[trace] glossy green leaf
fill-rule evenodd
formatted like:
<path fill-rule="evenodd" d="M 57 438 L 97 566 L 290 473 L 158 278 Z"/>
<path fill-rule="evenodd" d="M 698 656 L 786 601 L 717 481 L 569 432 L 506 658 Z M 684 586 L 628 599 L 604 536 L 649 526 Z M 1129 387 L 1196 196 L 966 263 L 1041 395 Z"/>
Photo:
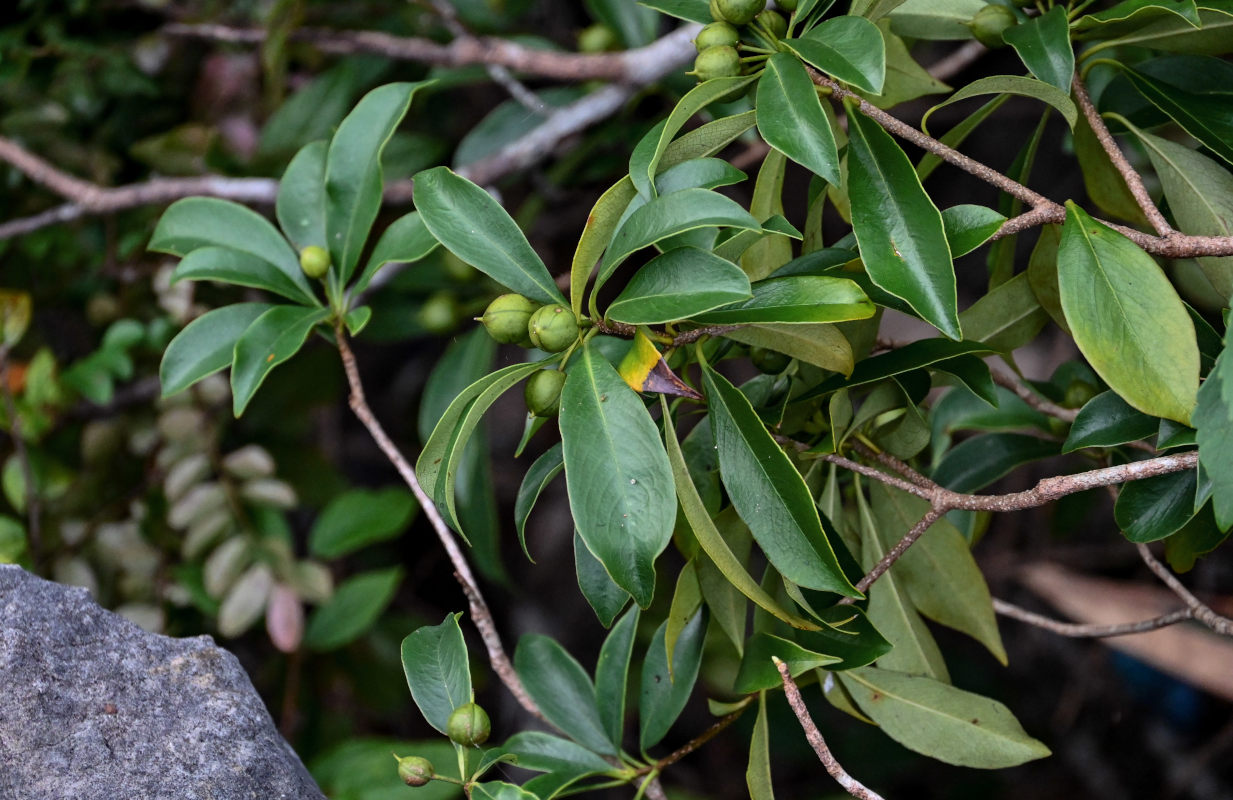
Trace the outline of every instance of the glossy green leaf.
<path fill-rule="evenodd" d="M 1123 177 L 1098 139 L 1086 117 L 1080 117 L 1073 127 L 1075 157 L 1083 176 L 1085 188 L 1089 197 L 1098 209 L 1104 213 L 1142 227 L 1151 226 Z M 1057 227 L 1050 225 L 1047 229 Z"/>
<path fill-rule="evenodd" d="M 944 361 L 965 355 L 993 352 L 988 345 L 972 341 L 956 342 L 936 338 L 919 340 L 883 354 L 861 360 L 847 379 L 840 376 L 833 376 L 797 399 L 801 400 L 830 393 L 837 390 L 872 383 L 886 378 L 927 367 L 933 367 Z"/>
<path fill-rule="evenodd" d="M 302 298 L 313 298 L 310 302 L 319 304 L 306 277 L 300 267 L 298 256 L 270 222 L 247 207 L 222 199 L 203 197 L 190 197 L 175 202 L 164 212 L 150 240 L 149 249 L 182 257 L 199 248 L 215 246 L 224 247 L 265 261 L 277 268 L 290 283 L 298 287 Z"/>
<path fill-rule="evenodd" d="M 237 418 L 241 415 L 257 390 L 272 370 L 295 354 L 303 345 L 313 327 L 327 319 L 330 313 L 328 309 L 293 306 L 276 306 L 266 311 L 249 326 L 236 342 L 231 374 L 234 413 Z"/>
<path fill-rule="evenodd" d="M 328 247 L 325 176 L 328 142 L 316 141 L 306 145 L 299 150 L 288 165 L 280 181 L 276 203 L 276 217 L 283 232 L 296 248 L 301 250 L 308 246 Z"/>
<path fill-rule="evenodd" d="M 965 633 L 980 642 L 1005 666 L 1007 659 L 998 628 L 988 587 L 962 533 L 944 517 L 933 524 L 926 532 L 890 569 L 899 579 L 916 609 L 927 618 Z M 870 488 L 870 503 L 873 508 L 877 534 L 884 549 L 890 550 L 930 510 L 930 502 L 874 480 Z"/>
<path fill-rule="evenodd" d="M 1170 117 L 1188 133 L 1228 163 L 1233 164 L 1233 100 L 1227 97 L 1200 95 L 1163 82 L 1142 72 L 1127 68 L 1122 72 L 1140 93 L 1154 105 Z"/>
<path fill-rule="evenodd" d="M 417 706 L 430 725 L 443 734 L 447 734 L 447 724 L 449 716 L 455 708 L 472 701 L 473 695 L 468 659 L 467 647 L 458 623 L 461 613 L 447 615 L 440 625 L 420 627 L 403 639 L 401 646 L 401 655 L 405 677 Z"/>
<path fill-rule="evenodd" d="M 1078 119 L 1078 111 L 1067 91 L 1062 90 L 1046 82 L 1031 77 L 1008 75 L 1000 75 L 981 78 L 965 86 L 943 102 L 929 109 L 922 120 L 922 127 L 926 126 L 930 116 L 939 109 L 972 97 L 994 94 L 1023 96 L 1041 101 L 1060 112 L 1073 130 Z"/>
<path fill-rule="evenodd" d="M 667 194 L 689 188 L 701 188 L 712 189 L 739 183 L 747 179 L 747 175 L 723 159 L 715 158 L 692 158 L 665 169 L 656 176 L 655 183 L 657 194 Z"/>
<path fill-rule="evenodd" d="M 813 83 L 799 60 L 784 53 L 777 53 L 769 59 L 758 83 L 757 102 L 759 130 L 766 142 L 809 170 L 836 186 L 841 182 L 838 151 L 828 118 L 824 112 Z"/>
<path fill-rule="evenodd" d="M 602 645 L 595 669 L 595 682 L 600 718 L 610 740 L 618 743 L 622 741 L 627 692 L 628 671 L 637 627 L 640 616 L 638 606 L 632 606 L 613 627 Z"/>
<path fill-rule="evenodd" d="M 1199 513 L 1183 528 L 1165 540 L 1165 557 L 1174 572 L 1183 573 L 1193 568 L 1198 558 L 1211 552 L 1223 543 L 1229 536 L 1229 530 L 1221 531 L 1215 520 L 1211 503 L 1207 503 Z"/>
<path fill-rule="evenodd" d="M 753 195 L 749 205 L 749 211 L 756 219 L 763 220 L 763 231 L 756 234 L 750 231 L 742 231 L 734 237 L 738 241 L 748 235 L 757 237 L 749 247 L 741 251 L 740 264 L 743 271 L 754 281 L 761 280 L 792 260 L 793 253 L 789 236 L 802 237 L 783 218 L 784 209 L 783 200 L 787 157 L 777 150 L 773 149 L 766 154 L 759 169 Z M 789 235 L 776 235 L 768 233 L 772 225 L 781 229 L 792 229 Z M 716 253 L 728 257 L 729 253 Z"/>
<path fill-rule="evenodd" d="M 418 174 L 415 179 L 415 202 L 422 221 L 435 238 L 454 254 L 513 291 L 540 302 L 566 304 L 565 300 L 545 265 L 516 224 L 495 199 L 478 186 L 444 167 L 437 167 Z"/>
<path fill-rule="evenodd" d="M 1128 482 L 1119 493 L 1114 510 L 1115 520 L 1129 541 L 1139 543 L 1157 541 L 1171 535 L 1186 525 L 1195 514 L 1196 470 L 1181 472 Z"/>
<path fill-rule="evenodd" d="M 907 0 L 888 14 L 892 30 L 899 35 L 915 39 L 942 40 L 961 40 L 973 38 L 967 23 L 987 4 L 982 0 Z"/>
<path fill-rule="evenodd" d="M 1063 454 L 1087 447 L 1111 447 L 1147 438 L 1157 431 L 1159 420 L 1136 410 L 1130 406 L 1116 392 L 1106 391 L 1091 399 L 1080 409 L 1062 449 Z"/>
<path fill-rule="evenodd" d="M 758 700 L 758 711 L 750 742 L 750 753 L 745 777 L 750 800 L 774 800 L 770 761 L 769 725 L 767 719 L 765 693 L 760 693 Z"/>
<path fill-rule="evenodd" d="M 839 328 L 831 324 L 761 325 L 744 326 L 724 333 L 724 337 L 746 344 L 770 349 L 787 354 L 806 363 L 845 375 L 851 374 L 854 366 L 852 347 Z"/>
<path fill-rule="evenodd" d="M 1069 94 L 1071 81 L 1074 72 L 1075 60 L 1070 40 L 1067 10 L 1060 6 L 1056 6 L 1047 12 L 1003 31 L 1003 38 L 1019 55 L 1025 65 L 1037 78 Z"/>
<path fill-rule="evenodd" d="M 875 721 L 886 734 L 908 748 L 949 764 L 980 768 L 1003 768 L 1050 755 L 1049 749 L 1026 733 L 1010 711 L 1002 704 L 931 679 L 875 668 L 864 668 L 837 674 L 839 679 L 863 712 Z"/>
<path fill-rule="evenodd" d="M 505 782 L 487 782 L 475 784 L 470 791 L 470 800 L 540 800 L 539 796 L 516 785 Z"/>
<path fill-rule="evenodd" d="M 1188 424 L 1198 387 L 1199 355 L 1193 326 L 1181 300 L 1156 262 L 1128 239 L 1091 218 L 1072 202 L 1067 202 L 1067 218 L 1058 252 L 1058 278 L 1062 306 L 1078 347 L 1101 378 L 1129 404 L 1145 413 Z"/>
<path fill-rule="evenodd" d="M 574 552 L 575 570 L 579 587 L 584 597 L 595 612 L 598 619 L 603 626 L 609 627 L 629 602 L 630 594 L 615 583 L 603 565 L 591 552 L 575 529 L 574 540 Z"/>
<path fill-rule="evenodd" d="M 411 212 L 397 219 L 387 227 L 378 241 L 369 259 L 354 286 L 353 293 L 363 292 L 381 268 L 390 263 L 410 263 L 422 259 L 438 246 L 438 242 L 425 225 L 418 212 Z"/>
<path fill-rule="evenodd" d="M 753 295 L 750 299 L 705 313 L 694 315 L 694 319 L 705 324 L 793 324 L 828 323 L 867 318 L 873 315 L 875 306 L 855 282 L 844 278 L 815 276 L 793 276 L 767 279 L 753 284 Z"/>
<path fill-rule="evenodd" d="M 933 480 L 954 491 L 968 493 L 984 488 L 1023 464 L 1057 455 L 1060 451 L 1057 443 L 1030 435 L 1011 433 L 993 433 L 970 438 L 950 450 L 934 470 Z"/>
<path fill-rule="evenodd" d="M 172 274 L 172 283 L 182 280 L 198 281 L 204 280 L 225 282 L 270 291 L 294 302 L 309 305 L 321 305 L 315 295 L 307 294 L 275 266 L 264 260 L 248 254 L 222 247 L 204 247 L 194 250 L 182 259 Z"/>
<path fill-rule="evenodd" d="M 408 526 L 418 506 L 414 498 L 407 490 L 398 487 L 374 491 L 355 489 L 335 497 L 319 515 L 310 532 L 308 541 L 309 551 L 315 557 L 329 559 L 337 558 L 374 543 L 395 538 Z"/>
<path fill-rule="evenodd" d="M 514 658 L 515 668 L 528 693 L 539 707 L 548 721 L 581 745 L 599 754 L 613 756 L 617 754 L 616 747 L 606 733 L 598 711 L 595 690 L 591 680 L 578 662 L 553 639 L 539 635 L 525 635 L 519 641 Z"/>
<path fill-rule="evenodd" d="M 1034 293 L 1026 273 L 1020 273 L 1010 280 L 1000 284 L 960 313 L 960 320 L 966 339 L 980 342 L 999 352 L 1008 353 L 1031 342 L 1049 320 L 1049 316 L 1041 306 Z"/>
<path fill-rule="evenodd" d="M 746 570 L 741 560 L 732 551 L 706 509 L 690 476 L 680 445 L 677 440 L 670 416 L 665 412 L 665 436 L 668 453 L 680 506 L 701 548 L 724 577 L 744 595 L 774 616 L 795 627 L 814 628 L 814 624 L 783 608 L 772 596 L 765 592 Z"/>
<path fill-rule="evenodd" d="M 642 0 L 642 4 L 668 15 L 691 22 L 710 23 L 712 19 L 706 0 Z"/>
<path fill-rule="evenodd" d="M 540 494 L 564 468 L 561 444 L 558 442 L 542 454 L 526 472 L 515 500 L 514 517 L 520 543 L 529 560 L 534 561 L 526 544 L 525 531 L 526 523 Z"/>
<path fill-rule="evenodd" d="M 701 589 L 697 574 L 696 562 L 691 558 L 679 572 L 667 618 L 664 639 L 664 647 L 669 677 L 675 678 L 673 671 L 673 655 L 677 641 L 703 604 Z"/>
<path fill-rule="evenodd" d="M 827 623 L 815 631 L 792 631 L 794 640 L 810 651 L 837 657 L 842 660 L 829 666 L 832 671 L 849 669 L 867 665 L 883 657 L 892 650 L 892 645 L 871 622 L 865 611 L 855 606 L 834 606 L 817 613 L 818 618 Z"/>
<path fill-rule="evenodd" d="M 691 694 L 699 672 L 706 628 L 706 612 L 700 609 L 682 631 L 674 648 L 672 661 L 674 668 L 670 673 L 665 645 L 667 621 L 659 626 L 652 638 L 643 666 L 640 688 L 639 746 L 644 751 L 660 742 L 679 716 Z"/>
<path fill-rule="evenodd" d="M 1200 467 L 1212 487 L 1212 500 L 1217 526 L 1223 531 L 1233 526 L 1233 390 L 1233 366 L 1230 362 L 1229 347 L 1230 335 L 1226 331 L 1225 348 L 1198 392 L 1198 402 L 1193 420 L 1198 442 Z"/>
<path fill-rule="evenodd" d="M 632 213 L 615 233 L 611 244 L 604 256 L 596 282 L 596 288 L 605 282 L 620 264 L 634 252 L 667 238 L 687 231 L 705 227 L 731 227 L 761 231 L 761 224 L 736 202 L 711 190 L 701 189 L 687 189 L 656 198 Z"/>
<path fill-rule="evenodd" d="M 841 81 L 875 94 L 881 93 L 886 73 L 886 57 L 884 40 L 877 26 L 865 18 L 857 16 L 839 16 L 826 20 L 798 39 L 786 39 L 781 42 L 811 65 Z"/>
<path fill-rule="evenodd" d="M 198 381 L 230 365 L 234 357 L 235 343 L 254 321 L 274 306 L 262 303 L 238 303 L 209 311 L 192 321 L 167 344 L 160 367 L 160 378 L 163 398 L 184 390 Z"/>
<path fill-rule="evenodd" d="M 580 535 L 617 584 L 632 595 L 642 608 L 652 600 L 655 578 L 654 561 L 670 541 L 675 514 L 671 470 L 656 427 L 638 396 L 590 343 L 576 354 L 562 393 L 560 423 L 570 505 Z"/>
<path fill-rule="evenodd" d="M 917 99 L 926 95 L 948 93 L 952 88 L 936 78 L 912 56 L 908 43 L 901 37 L 891 32 L 889 19 L 878 22 L 878 27 L 883 36 L 886 53 L 886 78 L 881 92 L 877 94 L 861 92 L 861 96 L 879 108 L 890 109 L 902 103 Z M 879 5 L 898 2 L 898 0 L 880 0 Z"/>
<path fill-rule="evenodd" d="M 852 596 L 860 596 L 844 575 L 825 533 L 809 492 L 800 474 L 770 435 L 746 398 L 721 375 L 704 366 L 703 376 L 723 482 L 733 503 L 767 557 L 782 575 L 800 586 Z"/>
<path fill-rule="evenodd" d="M 632 48 L 643 46 L 654 40 L 658 27 L 659 18 L 653 10 L 642 5 L 628 3 L 623 0 L 586 0 L 586 6 L 594 18 L 617 33 L 625 47 Z"/>
<path fill-rule="evenodd" d="M 596 202 L 589 214 L 579 239 L 571 264 L 570 295 L 572 308 L 576 315 L 581 313 L 584 293 L 587 281 L 598 260 L 608 246 L 627 208 L 638 194 L 631 180 L 626 176 L 604 192 Z"/>
<path fill-rule="evenodd" d="M 852 204 L 852 224 L 866 269 L 874 284 L 908 303 L 920 316 L 953 339 L 962 339 L 958 318 L 956 281 L 941 214 L 924 191 L 907 156 L 880 126 L 860 114 L 850 114 L 847 187 Z"/>
<path fill-rule="evenodd" d="M 977 205 L 959 205 L 942 210 L 942 219 L 947 240 L 951 251 L 955 257 L 964 255 L 978 248 L 991 238 L 1006 220 L 1005 216 L 990 208 Z"/>
<path fill-rule="evenodd" d="M 379 87 L 367 93 L 341 123 L 331 140 L 325 164 L 325 212 L 330 254 L 341 284 L 348 282 L 355 268 L 381 204 L 382 180 L 381 155 L 391 136 L 407 112 L 413 95 L 423 83 L 394 83 Z"/>
<path fill-rule="evenodd" d="M 747 641 L 733 689 L 737 694 L 746 694 L 756 691 L 781 687 L 782 683 L 781 676 L 770 658 L 777 657 L 789 666 L 790 674 L 795 678 L 812 669 L 837 663 L 842 660 L 836 656 L 813 652 L 790 640 L 762 632 L 754 635 Z"/>
<path fill-rule="evenodd" d="M 752 292 L 748 278 L 736 265 L 709 252 L 692 247 L 679 247 L 660 255 L 641 268 L 607 309 L 607 318 L 631 324 L 654 324 L 677 321 L 751 297 Z"/>
<path fill-rule="evenodd" d="M 1076 39 L 1111 39 L 1135 33 L 1150 24 L 1163 19 L 1183 22 L 1194 29 L 1200 26 L 1199 12 L 1194 0 L 1124 0 L 1109 8 L 1080 17 L 1071 27 Z"/>
<path fill-rule="evenodd" d="M 1181 15 L 1166 15 L 1133 32 L 1110 41 L 1101 43 L 1102 48 L 1118 46 L 1146 47 L 1161 51 L 1185 53 L 1195 55 L 1220 55 L 1233 51 L 1233 15 L 1227 3 L 1216 0 L 1205 0 L 1204 6 L 1197 11 L 1200 25 L 1197 29 L 1191 20 Z"/>
<path fill-rule="evenodd" d="M 348 579 L 338 586 L 330 600 L 316 609 L 309 619 L 304 634 L 304 646 L 317 651 L 326 651 L 338 648 L 356 639 L 372 626 L 392 599 L 403 577 L 402 567 L 390 568 L 363 573 Z"/>
<path fill-rule="evenodd" d="M 596 754 L 576 743 L 549 733 L 538 731 L 520 731 L 506 741 L 503 747 L 504 752 L 516 756 L 518 768 L 544 772 L 581 772 L 595 774 L 613 772 L 613 766 Z"/>

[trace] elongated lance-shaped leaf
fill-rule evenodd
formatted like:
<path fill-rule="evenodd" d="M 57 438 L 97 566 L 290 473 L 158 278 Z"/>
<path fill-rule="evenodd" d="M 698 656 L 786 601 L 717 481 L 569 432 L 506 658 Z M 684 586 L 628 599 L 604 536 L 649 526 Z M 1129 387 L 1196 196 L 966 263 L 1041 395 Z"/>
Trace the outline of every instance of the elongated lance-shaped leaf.
<path fill-rule="evenodd" d="M 381 204 L 382 186 L 381 156 L 386 145 L 408 110 L 413 93 L 425 83 L 395 83 L 379 87 L 366 94 L 342 122 L 331 140 L 325 168 L 326 223 L 329 240 L 329 248 L 340 285 L 350 280 Z"/>
<path fill-rule="evenodd" d="M 1200 359 L 1194 326 L 1176 291 L 1155 261 L 1126 237 L 1091 218 L 1073 202 L 1067 202 L 1067 217 L 1058 251 L 1058 280 L 1062 308 L 1078 347 L 1099 376 L 1130 405 L 1147 414 L 1188 424 L 1198 391 Z"/>
<path fill-rule="evenodd" d="M 447 615 L 443 622 L 436 626 L 422 626 L 403 639 L 401 647 L 402 663 L 407 682 L 415 702 L 430 725 L 443 734 L 447 734 L 448 718 L 454 709 L 471 701 L 473 697 L 467 647 L 458 623 L 461 613 Z"/>
<path fill-rule="evenodd" d="M 172 283 L 182 280 L 198 281 L 203 280 L 223 282 L 270 291 L 296 303 L 311 305 L 320 304 L 314 295 L 304 293 L 303 289 L 290 279 L 279 269 L 265 260 L 233 249 L 221 247 L 203 247 L 194 250 L 182 259 L 173 272 Z"/>
<path fill-rule="evenodd" d="M 178 393 L 204 378 L 230 365 L 233 361 L 235 343 L 253 322 L 273 306 L 263 303 L 239 303 L 209 311 L 192 321 L 170 341 L 164 353 L 160 367 L 160 377 L 163 398 Z"/>
<path fill-rule="evenodd" d="M 420 173 L 415 177 L 414 199 L 422 220 L 429 230 L 448 250 L 513 291 L 540 302 L 566 304 L 565 300 L 543 262 L 508 213 L 483 189 L 445 167 L 436 167 Z"/>
<path fill-rule="evenodd" d="M 770 435 L 745 396 L 721 375 L 704 364 L 703 376 L 723 482 L 735 507 L 769 560 L 784 577 L 803 587 L 859 597 L 859 593 L 845 577 L 822 527 L 817 509 L 800 474 Z"/>
<path fill-rule="evenodd" d="M 922 187 L 908 158 L 886 131 L 861 113 L 849 113 L 849 138 L 847 184 L 851 205 L 853 227 L 865 267 L 874 284 L 905 301 L 925 320 L 953 339 L 960 340 L 962 336 L 958 315 L 956 278 L 941 215 Z"/>
<path fill-rule="evenodd" d="M 692 247 L 679 247 L 668 251 L 650 261 L 635 274 L 622 292 L 608 307 L 606 317 L 631 324 L 653 324 L 677 321 L 752 297 L 752 292 L 748 278 L 736 265 L 707 251 Z"/>
<path fill-rule="evenodd" d="M 1066 11 L 1063 7 L 1055 6 L 1056 10 L 1052 9 L 1021 24 L 1010 27 L 1003 34 L 1004 41 L 1014 48 L 1025 65 L 1036 77 L 1064 92 L 1069 92 L 1075 63 Z"/>
<path fill-rule="evenodd" d="M 1011 75 L 997 75 L 979 79 L 967 85 L 927 111 L 921 121 L 921 128 L 927 132 L 927 123 L 932 114 L 942 108 L 972 97 L 995 94 L 1003 101 L 1008 94 L 1033 98 L 1050 105 L 1061 113 L 1066 120 L 1069 127 L 1073 129 L 1078 119 L 1078 111 L 1068 92 L 1036 78 Z M 946 134 L 941 141 L 952 146 L 959 145 L 966 136 L 966 127 L 973 127 L 981 121 L 988 112 L 996 109 L 992 101 Z M 932 158 L 941 161 L 936 155 L 930 154 L 921 162 L 922 166 Z M 927 174 L 918 168 L 918 173 L 923 180 Z M 956 131 L 962 135 L 952 136 Z"/>
<path fill-rule="evenodd" d="M 770 278 L 753 284 L 753 297 L 747 300 L 694 316 L 697 321 L 709 324 L 796 324 L 831 323 L 871 317 L 875 311 L 875 306 L 856 283 L 847 279 L 828 276 L 791 276 L 779 278 Z"/>
<path fill-rule="evenodd" d="M 515 668 L 527 691 L 539 707 L 546 719 L 581 745 L 599 754 L 613 756 L 617 755 L 616 744 L 610 740 L 600 719 L 594 686 L 580 664 L 555 640 L 543 635 L 526 635 L 520 639 L 514 657 Z"/>
<path fill-rule="evenodd" d="M 573 540 L 575 570 L 579 588 L 585 599 L 595 612 L 600 624 L 609 628 L 631 599 L 630 594 L 615 583 L 603 564 L 593 555 L 575 529 Z"/>
<path fill-rule="evenodd" d="M 276 367 L 290 358 L 301 348 L 314 326 L 326 320 L 330 313 L 328 309 L 297 306 L 274 306 L 254 321 L 236 342 L 231 375 L 234 415 L 239 417 L 269 373 Z"/>
<path fill-rule="evenodd" d="M 299 150 L 288 165 L 280 181 L 276 203 L 276 217 L 284 233 L 296 248 L 301 249 L 310 246 L 328 247 L 325 176 L 328 141 L 317 141 L 306 145 Z"/>
<path fill-rule="evenodd" d="M 654 561 L 670 541 L 675 515 L 671 469 L 657 429 L 641 400 L 590 342 L 575 357 L 561 395 L 560 425 L 570 505 L 578 531 L 589 549 L 604 566 L 618 586 L 628 591 L 644 609 L 652 600 L 655 580 Z"/>
<path fill-rule="evenodd" d="M 841 183 L 838 151 L 833 133 L 812 81 L 798 59 L 784 53 L 777 53 L 768 60 L 758 84 L 757 103 L 759 131 L 767 143 L 835 186 Z"/>
<path fill-rule="evenodd" d="M 353 292 L 357 294 L 363 291 L 381 268 L 390 262 L 400 262 L 404 263 L 417 261 L 427 255 L 439 245 L 438 241 L 428 230 L 418 212 L 410 212 L 389 225 L 381 236 L 360 276 L 354 285 Z"/>
<path fill-rule="evenodd" d="M 707 613 L 702 607 L 685 627 L 675 644 L 672 661 L 675 665 L 675 671 L 670 671 L 665 646 L 666 621 L 655 631 L 643 665 L 640 696 L 640 746 L 643 751 L 659 743 L 679 716 L 688 700 L 698 676 L 705 637 Z"/>
<path fill-rule="evenodd" d="M 774 800 L 769 749 L 769 726 L 767 721 L 765 692 L 760 692 L 758 700 L 758 711 L 750 743 L 750 751 L 746 774 L 746 782 L 751 800 Z"/>
<path fill-rule="evenodd" d="M 534 562 L 526 542 L 525 533 L 526 523 L 541 492 L 565 468 L 560 443 L 558 442 L 542 454 L 525 474 L 515 501 L 515 518 L 516 528 L 521 546 L 528 559 Z"/>
<path fill-rule="evenodd" d="M 628 673 L 640 611 L 636 606 L 632 606 L 611 629 L 602 646 L 595 669 L 595 682 L 600 718 L 611 741 L 621 743 L 626 705 Z"/>
<path fill-rule="evenodd" d="M 1228 99 L 1215 99 L 1188 91 L 1164 82 L 1136 70 L 1124 68 L 1123 72 L 1138 91 L 1154 105 L 1171 118 L 1188 133 L 1228 163 L 1233 164 L 1233 110 Z"/>

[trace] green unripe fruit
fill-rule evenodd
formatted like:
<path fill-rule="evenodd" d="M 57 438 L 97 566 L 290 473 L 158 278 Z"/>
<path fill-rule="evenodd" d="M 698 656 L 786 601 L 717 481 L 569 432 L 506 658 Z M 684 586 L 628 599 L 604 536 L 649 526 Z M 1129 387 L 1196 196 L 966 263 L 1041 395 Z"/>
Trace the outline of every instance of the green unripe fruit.
<path fill-rule="evenodd" d="M 783 372 L 788 366 L 792 360 L 790 356 L 770 349 L 752 346 L 749 354 L 751 361 L 758 370 L 766 374 L 777 374 Z"/>
<path fill-rule="evenodd" d="M 531 342 L 535 347 L 548 352 L 559 352 L 567 348 L 577 340 L 579 335 L 578 323 L 571 310 L 558 304 L 549 304 L 532 313 L 527 329 Z"/>
<path fill-rule="evenodd" d="M 777 0 L 777 6 L 783 11 L 789 13 L 795 12 L 798 6 L 798 0 Z"/>
<path fill-rule="evenodd" d="M 446 732 L 450 739 L 457 744 L 468 747 L 480 745 L 488 739 L 491 731 L 490 721 L 486 712 L 478 704 L 471 702 L 457 708 L 448 717 Z"/>
<path fill-rule="evenodd" d="M 718 22 L 726 22 L 726 19 L 722 15 L 718 7 L 717 0 L 709 0 L 709 9 L 712 19 Z"/>
<path fill-rule="evenodd" d="M 714 10 L 718 10 L 719 14 L 717 18 L 738 26 L 749 24 L 766 6 L 765 0 L 715 0 L 712 12 L 714 16 Z"/>
<path fill-rule="evenodd" d="M 517 294 L 504 294 L 493 300 L 486 309 L 481 319 L 482 323 L 490 336 L 498 342 L 505 344 L 519 344 L 527 339 L 529 319 L 539 306 L 526 298 Z"/>
<path fill-rule="evenodd" d="M 452 294 L 445 292 L 439 292 L 429 297 L 417 312 L 417 320 L 421 328 L 431 333 L 442 334 L 452 331 L 458 323 L 460 312 L 457 302 Z"/>
<path fill-rule="evenodd" d="M 1062 404 L 1068 408 L 1080 408 L 1097 395 L 1100 391 L 1097 387 L 1086 381 L 1076 379 L 1066 387 Z"/>
<path fill-rule="evenodd" d="M 706 49 L 697 56 L 692 73 L 702 82 L 717 78 L 740 76 L 741 71 L 740 56 L 735 47 L 729 46 L 714 46 Z"/>
<path fill-rule="evenodd" d="M 733 26 L 726 22 L 714 22 L 703 27 L 694 41 L 699 54 L 709 48 L 723 46 L 735 47 L 740 41 L 739 31 Z"/>
<path fill-rule="evenodd" d="M 559 414 L 561 392 L 566 378 L 565 373 L 554 369 L 545 369 L 532 374 L 525 384 L 524 397 L 529 412 L 536 417 L 553 417 Z"/>
<path fill-rule="evenodd" d="M 1004 31 L 1017 24 L 1018 20 L 1013 11 L 1005 6 L 996 4 L 989 4 L 976 13 L 968 25 L 976 39 L 989 48 L 998 48 L 1005 45 L 1003 38 Z"/>
<path fill-rule="evenodd" d="M 331 264 L 330 255 L 323 247 L 311 245 L 304 248 L 300 254 L 300 264 L 303 271 L 307 276 L 313 279 L 320 279 L 326 274 Z"/>
<path fill-rule="evenodd" d="M 398 775 L 407 786 L 418 787 L 428 784 L 435 775 L 435 769 L 431 762 L 423 757 L 414 756 L 398 757 Z"/>
<path fill-rule="evenodd" d="M 757 15 L 757 22 L 759 23 L 778 40 L 786 36 L 788 27 L 787 21 L 782 15 L 775 11 L 771 10 L 764 10 Z"/>
<path fill-rule="evenodd" d="M 606 25 L 596 23 L 584 29 L 578 36 L 578 48 L 580 52 L 589 53 L 598 53 L 610 50 L 617 49 L 620 43 L 614 31 Z"/>

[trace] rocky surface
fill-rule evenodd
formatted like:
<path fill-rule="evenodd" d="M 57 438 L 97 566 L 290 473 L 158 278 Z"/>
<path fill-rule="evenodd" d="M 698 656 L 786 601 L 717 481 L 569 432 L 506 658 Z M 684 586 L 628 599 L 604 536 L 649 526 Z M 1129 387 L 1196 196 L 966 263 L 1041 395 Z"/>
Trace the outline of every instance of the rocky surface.
<path fill-rule="evenodd" d="M 86 591 L 42 580 L 14 566 L 0 565 L 0 800 L 136 800 L 172 798 L 190 800 L 319 800 L 324 797 L 278 730 L 237 659 L 207 636 L 179 639 L 148 633 L 94 603 Z"/>

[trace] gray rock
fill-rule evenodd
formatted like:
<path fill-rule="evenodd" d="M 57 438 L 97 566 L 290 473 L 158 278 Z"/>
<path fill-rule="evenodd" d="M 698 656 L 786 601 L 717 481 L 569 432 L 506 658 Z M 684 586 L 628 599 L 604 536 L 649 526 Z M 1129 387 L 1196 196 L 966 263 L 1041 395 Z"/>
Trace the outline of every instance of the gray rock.
<path fill-rule="evenodd" d="M 207 636 L 179 639 L 147 633 L 125 619 L 96 605 L 86 591 L 46 581 L 13 566 L 0 564 L 0 800 L 297 800 L 324 797 L 280 733 L 236 658 Z"/>

